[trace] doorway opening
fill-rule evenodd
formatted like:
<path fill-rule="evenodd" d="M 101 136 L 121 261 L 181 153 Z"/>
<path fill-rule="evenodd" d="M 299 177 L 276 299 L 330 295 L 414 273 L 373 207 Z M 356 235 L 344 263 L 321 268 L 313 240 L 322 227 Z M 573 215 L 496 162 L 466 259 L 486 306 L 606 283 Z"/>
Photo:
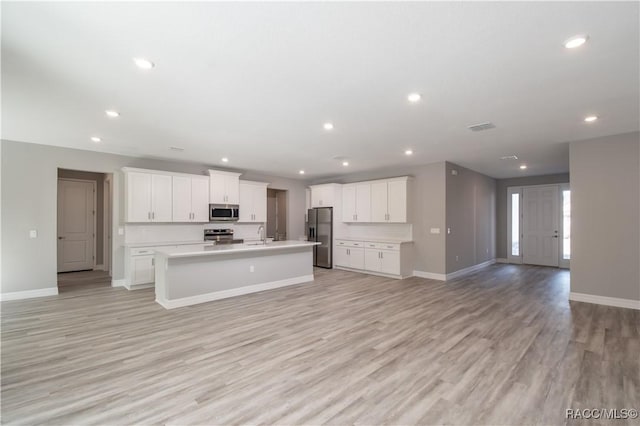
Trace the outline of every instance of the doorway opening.
<path fill-rule="evenodd" d="M 571 239 L 570 231 L 571 223 L 571 195 L 569 184 L 554 184 L 517 187 L 511 187 L 507 188 L 508 248 L 508 262 L 513 263 L 521 263 L 535 265 L 569 268 Z"/>
<path fill-rule="evenodd" d="M 288 195 L 286 190 L 282 190 L 267 188 L 267 219 L 266 234 L 268 238 L 272 238 L 276 241 L 287 240 L 287 201 Z"/>
<path fill-rule="evenodd" d="M 73 288 L 83 288 L 110 285 L 111 265 L 112 193 L 112 175 L 103 173 L 63 169 L 58 169 L 57 196 L 57 266 L 59 291 L 67 291 Z"/>

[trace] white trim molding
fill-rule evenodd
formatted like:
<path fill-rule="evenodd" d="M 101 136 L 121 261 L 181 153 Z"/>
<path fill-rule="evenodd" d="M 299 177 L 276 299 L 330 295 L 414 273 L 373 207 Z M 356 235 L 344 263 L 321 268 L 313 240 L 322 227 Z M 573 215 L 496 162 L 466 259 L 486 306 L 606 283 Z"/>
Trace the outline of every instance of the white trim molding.
<path fill-rule="evenodd" d="M 100 270 L 104 271 L 105 269 L 105 265 L 103 264 L 97 264 L 94 268 L 94 270 Z"/>
<path fill-rule="evenodd" d="M 442 281 L 446 281 L 446 274 L 433 273 L 429 272 L 414 270 L 413 272 L 413 276 L 423 278 Z"/>
<path fill-rule="evenodd" d="M 503 263 L 505 264 L 510 263 L 508 259 L 504 258 L 496 258 L 496 263 Z"/>
<path fill-rule="evenodd" d="M 111 286 L 114 287 L 123 287 L 128 288 L 128 286 L 126 280 L 127 279 L 112 279 Z"/>
<path fill-rule="evenodd" d="M 492 259 L 469 267 L 450 273 L 446 274 L 446 281 L 474 272 L 496 263 L 496 259 Z"/>
<path fill-rule="evenodd" d="M 171 309 L 233 297 L 287 286 L 305 283 L 314 281 L 314 276 L 311 274 L 275 281 L 214 292 L 193 296 L 170 300 L 161 299 L 156 296 L 156 302 L 166 309 Z"/>
<path fill-rule="evenodd" d="M 572 301 L 596 304 L 631 309 L 640 310 L 640 300 L 627 299 L 610 297 L 602 296 L 580 293 L 570 292 L 569 296 L 569 300 Z"/>
<path fill-rule="evenodd" d="M 0 295 L 0 300 L 3 301 L 25 299 L 42 297 L 53 296 L 58 295 L 58 290 L 57 286 L 52 288 L 48 288 L 32 290 L 14 292 L 2 293 Z"/>

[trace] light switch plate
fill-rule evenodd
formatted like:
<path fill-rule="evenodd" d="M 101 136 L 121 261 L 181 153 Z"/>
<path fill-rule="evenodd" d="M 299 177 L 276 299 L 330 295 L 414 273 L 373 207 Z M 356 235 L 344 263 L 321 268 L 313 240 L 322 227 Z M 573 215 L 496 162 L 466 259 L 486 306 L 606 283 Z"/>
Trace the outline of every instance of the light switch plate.
<path fill-rule="evenodd" d="M 33 239 L 37 238 L 37 230 L 30 230 L 29 233 L 29 238 Z"/>
<path fill-rule="evenodd" d="M 440 234 L 440 228 L 431 228 L 430 231 L 431 234 Z"/>
<path fill-rule="evenodd" d="M 122 236 L 123 234 L 124 236 L 124 229 L 123 227 L 119 227 L 118 230 L 118 235 Z"/>

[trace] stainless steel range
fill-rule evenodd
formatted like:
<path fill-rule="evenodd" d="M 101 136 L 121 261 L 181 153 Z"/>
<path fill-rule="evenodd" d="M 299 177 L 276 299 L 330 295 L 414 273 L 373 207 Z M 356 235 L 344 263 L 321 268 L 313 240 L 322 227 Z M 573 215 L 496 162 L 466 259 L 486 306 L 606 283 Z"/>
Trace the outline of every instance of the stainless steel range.
<path fill-rule="evenodd" d="M 216 245 L 219 244 L 240 244 L 245 241 L 242 239 L 234 239 L 234 229 L 204 229 L 204 241 L 214 241 Z"/>

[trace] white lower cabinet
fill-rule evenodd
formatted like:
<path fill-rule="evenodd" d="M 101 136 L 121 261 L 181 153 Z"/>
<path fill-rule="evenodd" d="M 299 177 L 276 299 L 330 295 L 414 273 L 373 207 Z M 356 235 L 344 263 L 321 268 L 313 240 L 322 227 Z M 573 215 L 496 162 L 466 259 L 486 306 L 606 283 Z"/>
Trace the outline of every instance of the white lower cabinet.
<path fill-rule="evenodd" d="M 359 270 L 363 272 L 367 272 L 400 278 L 406 277 L 411 275 L 411 246 L 410 242 L 397 243 L 398 242 L 374 242 L 342 240 L 336 240 L 334 262 L 336 267 L 340 267 Z"/>
<path fill-rule="evenodd" d="M 145 256 L 132 256 L 132 270 L 131 285 L 138 285 L 152 283 L 155 281 L 154 255 L 147 255 Z"/>

